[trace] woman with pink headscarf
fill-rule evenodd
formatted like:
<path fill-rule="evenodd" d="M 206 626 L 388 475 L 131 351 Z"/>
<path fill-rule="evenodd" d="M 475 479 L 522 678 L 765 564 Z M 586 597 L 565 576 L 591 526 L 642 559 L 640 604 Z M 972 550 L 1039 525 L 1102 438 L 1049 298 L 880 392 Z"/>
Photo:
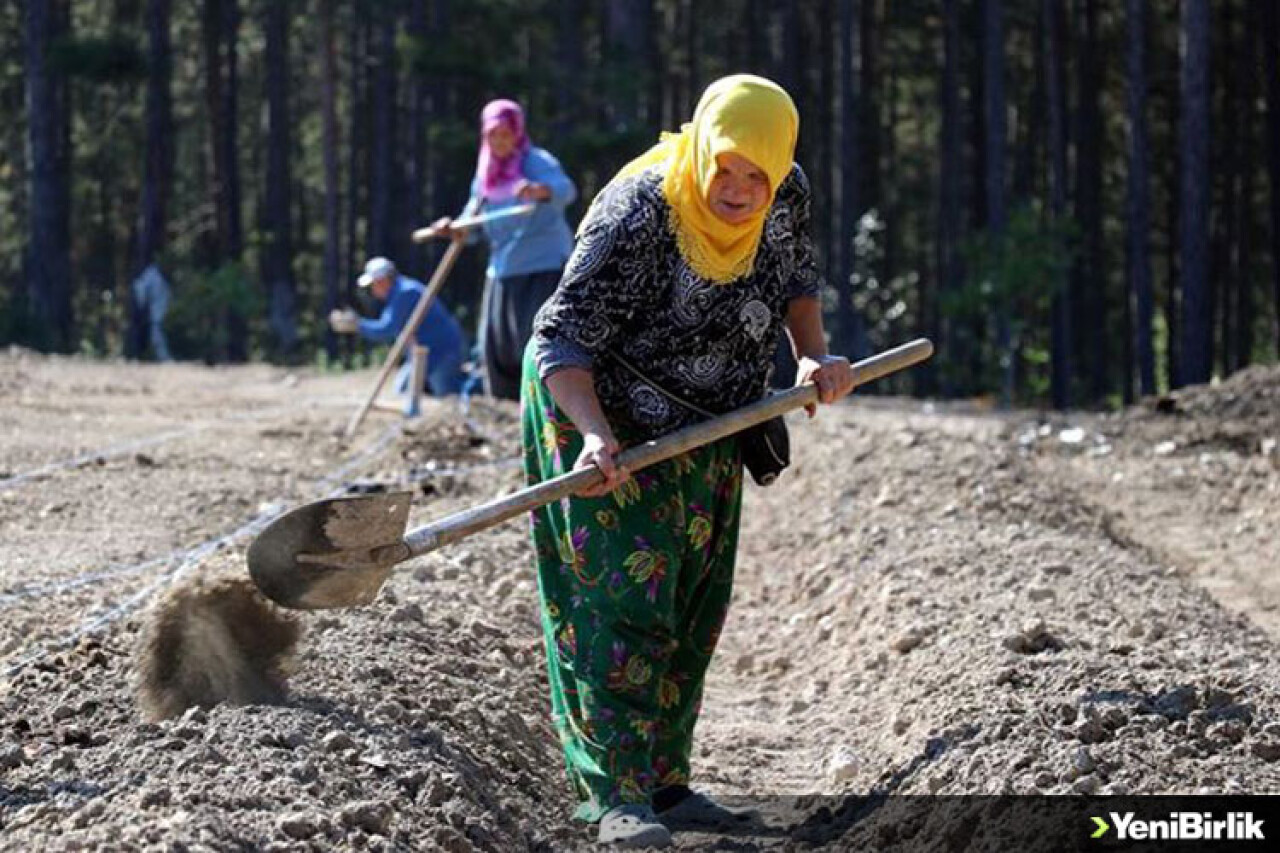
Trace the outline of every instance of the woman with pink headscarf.
<path fill-rule="evenodd" d="M 491 247 L 479 334 L 489 395 L 514 400 L 519 398 L 522 358 L 536 312 L 555 289 L 574 242 L 563 211 L 576 197 L 576 187 L 552 154 L 531 144 L 526 132 L 523 110 L 514 100 L 500 99 L 488 103 L 481 113 L 481 144 L 470 199 L 461 216 L 492 212 L 532 202 L 537 203 L 532 214 L 497 218 L 485 225 L 483 231 Z M 446 216 L 434 224 L 447 233 L 452 220 Z"/>

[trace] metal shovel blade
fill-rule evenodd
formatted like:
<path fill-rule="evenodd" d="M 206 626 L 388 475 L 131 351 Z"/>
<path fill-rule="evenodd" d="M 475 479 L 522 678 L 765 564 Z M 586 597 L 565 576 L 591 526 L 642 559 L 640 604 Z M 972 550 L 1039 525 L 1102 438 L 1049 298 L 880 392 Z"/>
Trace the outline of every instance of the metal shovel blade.
<path fill-rule="evenodd" d="M 264 595 L 284 607 L 299 609 L 321 609 L 371 604 L 396 563 L 408 557 L 408 550 L 402 540 L 408 520 L 412 492 L 351 496 L 322 500 L 299 507 L 274 520 L 254 541 L 246 554 L 251 577 Z"/>

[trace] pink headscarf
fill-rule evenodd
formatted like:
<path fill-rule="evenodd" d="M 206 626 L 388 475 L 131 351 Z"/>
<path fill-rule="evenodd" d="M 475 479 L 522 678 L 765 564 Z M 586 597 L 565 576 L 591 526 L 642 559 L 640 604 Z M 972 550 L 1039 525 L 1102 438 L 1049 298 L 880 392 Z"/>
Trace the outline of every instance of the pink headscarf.
<path fill-rule="evenodd" d="M 525 132 L 524 114 L 520 105 L 514 101 L 506 99 L 497 99 L 486 105 L 481 114 L 481 142 L 476 173 L 483 198 L 490 201 L 506 201 L 514 195 L 515 186 L 523 177 L 521 166 L 524 156 L 532 146 Z M 516 144 L 511 154 L 504 158 L 498 158 L 492 153 L 485 134 L 500 124 L 507 126 L 516 137 Z"/>

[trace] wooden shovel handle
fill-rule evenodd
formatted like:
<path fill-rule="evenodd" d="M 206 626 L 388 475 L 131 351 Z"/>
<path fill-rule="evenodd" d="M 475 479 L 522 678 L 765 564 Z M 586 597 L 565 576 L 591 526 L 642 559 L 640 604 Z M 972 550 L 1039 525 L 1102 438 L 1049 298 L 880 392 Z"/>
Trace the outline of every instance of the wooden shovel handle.
<path fill-rule="evenodd" d="M 482 505 L 462 511 L 406 533 L 403 541 L 408 550 L 400 560 L 419 555 L 451 543 L 516 516 L 564 498 L 604 480 L 599 468 L 589 467 L 574 470 Z M 669 435 L 629 448 L 619 456 L 618 463 L 633 472 L 736 433 L 777 416 L 818 401 L 817 386 L 806 384 L 771 396 L 730 413 L 680 430 Z M 927 339 L 918 339 L 853 364 L 855 388 L 926 360 L 933 354 L 933 344 Z"/>
<path fill-rule="evenodd" d="M 493 213 L 460 218 L 452 221 L 450 227 L 454 231 L 466 231 L 494 220 L 531 213 L 535 210 L 536 204 L 531 203 L 502 209 Z M 423 243 L 443 234 L 443 230 L 432 226 L 414 230 L 411 236 L 414 243 Z"/>

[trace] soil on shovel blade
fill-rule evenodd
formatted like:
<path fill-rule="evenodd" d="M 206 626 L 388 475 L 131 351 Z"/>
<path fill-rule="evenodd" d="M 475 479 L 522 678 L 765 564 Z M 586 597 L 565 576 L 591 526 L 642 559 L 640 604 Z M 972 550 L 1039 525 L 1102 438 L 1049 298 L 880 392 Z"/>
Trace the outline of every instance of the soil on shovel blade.
<path fill-rule="evenodd" d="M 244 552 L 261 526 L 288 507 L 343 491 L 414 490 L 413 526 L 521 487 L 516 406 L 431 400 L 418 423 L 374 413 L 350 444 L 334 437 L 366 392 L 373 374 L 337 375 L 264 367 L 139 366 L 9 352 L 0 355 L 0 391 L 9 402 L 0 439 L 0 850 L 578 850 L 595 837 L 568 819 L 574 805 L 549 719 L 533 568 L 525 524 L 515 521 L 399 567 L 371 607 L 284 615 L 259 601 L 244 583 Z M 677 849 L 914 849 L 931 826 L 894 824 L 890 807 L 868 815 L 859 805 L 886 794 L 1280 793 L 1280 447 L 1280 370 L 1255 368 L 1215 387 L 1196 388 L 1113 415 L 1010 413 L 864 396 L 792 421 L 795 464 L 769 489 L 748 488 L 733 608 L 708 683 L 696 740 L 693 784 L 719 797 L 766 806 L 766 823 L 728 835 L 677 833 Z M 999 820 L 947 849 L 998 849 Z M 243 625 L 274 629 L 245 643 Z"/>

